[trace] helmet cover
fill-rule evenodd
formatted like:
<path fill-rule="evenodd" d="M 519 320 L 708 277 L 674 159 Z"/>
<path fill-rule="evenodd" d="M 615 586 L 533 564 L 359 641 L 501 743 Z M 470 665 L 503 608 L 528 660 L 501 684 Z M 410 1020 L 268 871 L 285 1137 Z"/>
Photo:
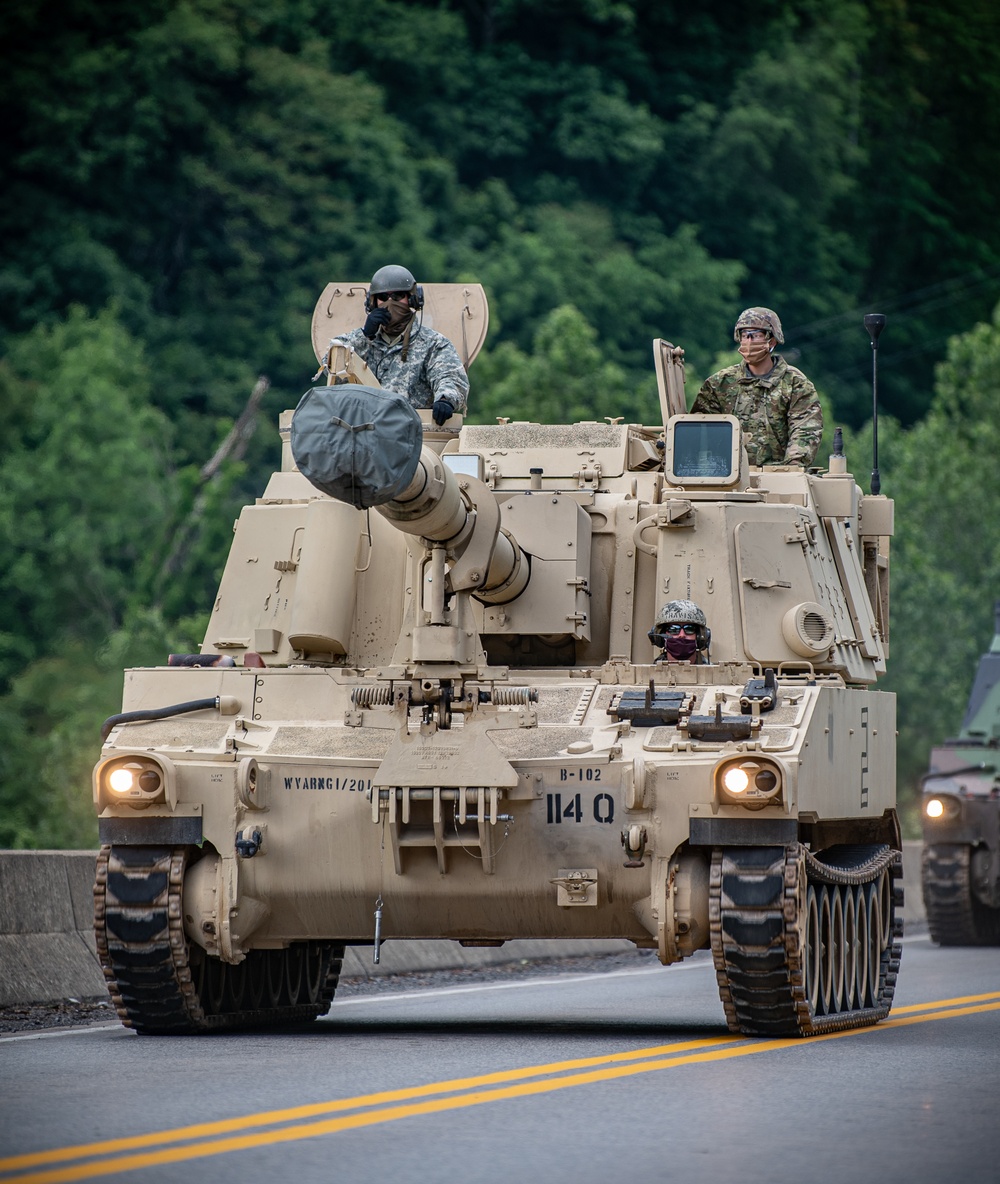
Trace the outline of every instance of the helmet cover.
<path fill-rule="evenodd" d="M 740 331 L 744 329 L 763 329 L 771 333 L 777 343 L 782 344 L 784 339 L 780 320 L 775 312 L 768 308 L 760 306 L 754 306 L 743 311 L 738 318 L 734 330 L 734 341 L 739 342 Z"/>
<path fill-rule="evenodd" d="M 707 625 L 707 620 L 705 614 L 695 603 L 688 600 L 674 600 L 665 603 L 658 612 L 654 624 L 654 630 L 662 633 L 662 627 L 674 623 L 692 623 L 704 629 Z"/>

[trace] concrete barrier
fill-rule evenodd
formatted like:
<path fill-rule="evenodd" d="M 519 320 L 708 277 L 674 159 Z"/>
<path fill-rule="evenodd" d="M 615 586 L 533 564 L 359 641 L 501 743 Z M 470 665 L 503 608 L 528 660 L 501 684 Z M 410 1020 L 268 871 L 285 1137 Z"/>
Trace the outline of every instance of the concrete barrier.
<path fill-rule="evenodd" d="M 0 1006 L 53 1002 L 68 998 L 91 999 L 106 996 L 105 980 L 97 962 L 93 928 L 94 851 L 0 851 Z M 454 941 L 387 941 L 382 947 L 379 965 L 373 965 L 371 947 L 348 947 L 343 974 L 353 977 L 467 968 L 556 957 L 592 956 L 634 950 L 633 944 L 625 940 L 539 940 L 517 939 L 497 948 L 464 948 Z M 926 924 L 920 884 L 921 842 L 903 843 L 904 923 L 909 932 L 920 932 Z"/>
<path fill-rule="evenodd" d="M 93 891 L 96 851 L 6 851 L 0 853 L 0 1005 L 56 1001 L 67 998 L 93 998 L 106 995 L 105 980 L 98 964 L 93 929 Z"/>

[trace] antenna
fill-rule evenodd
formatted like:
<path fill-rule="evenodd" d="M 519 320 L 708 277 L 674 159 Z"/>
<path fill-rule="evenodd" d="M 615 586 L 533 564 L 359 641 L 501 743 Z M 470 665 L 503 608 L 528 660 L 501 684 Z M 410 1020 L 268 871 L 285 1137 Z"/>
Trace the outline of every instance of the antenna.
<path fill-rule="evenodd" d="M 873 466 L 871 478 L 871 492 L 874 496 L 880 493 L 880 477 L 878 465 L 877 410 L 877 374 L 878 338 L 886 323 L 885 314 L 871 313 L 864 316 L 864 325 L 869 334 L 873 353 Z"/>

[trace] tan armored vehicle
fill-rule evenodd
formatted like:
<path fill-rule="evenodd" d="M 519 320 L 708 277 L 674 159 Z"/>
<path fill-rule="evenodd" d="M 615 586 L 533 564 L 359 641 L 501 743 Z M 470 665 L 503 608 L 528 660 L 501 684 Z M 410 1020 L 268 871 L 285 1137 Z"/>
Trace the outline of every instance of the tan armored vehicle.
<path fill-rule="evenodd" d="M 981 656 L 959 735 L 932 748 L 929 768 L 922 781 L 923 841 L 921 884 L 931 938 L 941 945 L 1000 945 L 1000 688 L 1000 599 L 994 603 L 995 629 L 990 649 Z"/>
<path fill-rule="evenodd" d="M 334 993 L 344 947 L 423 937 L 491 947 L 516 937 L 628 939 L 668 964 L 710 948 L 730 1029 L 751 1034 L 805 1035 L 873 1023 L 889 1014 L 899 958 L 894 697 L 873 688 L 886 663 L 891 501 L 863 495 L 838 454 L 822 474 L 791 467 L 749 468 L 734 417 L 684 415 L 681 350 L 654 343 L 663 423 L 444 425 L 378 387 L 336 335 L 361 322 L 364 285 L 330 285 L 317 306 L 312 339 L 330 385 L 314 387 L 282 421 L 283 463 L 258 501 L 242 511 L 201 655 L 172 656 L 170 666 L 127 671 L 122 714 L 109 719 L 93 785 L 103 843 L 95 889 L 98 947 L 120 1017 L 142 1033 L 181 1033 L 272 1024 L 324 1014 Z M 477 285 L 427 286 L 425 312 L 471 362 L 486 332 L 486 300 Z M 670 661 L 666 644 L 677 601 L 704 614 L 692 660 Z"/>

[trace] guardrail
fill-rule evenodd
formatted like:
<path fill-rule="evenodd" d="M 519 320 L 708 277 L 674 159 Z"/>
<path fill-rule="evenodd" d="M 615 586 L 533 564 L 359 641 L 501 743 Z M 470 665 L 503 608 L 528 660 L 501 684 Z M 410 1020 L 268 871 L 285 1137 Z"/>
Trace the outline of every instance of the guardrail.
<path fill-rule="evenodd" d="M 105 982 L 97 960 L 93 928 L 93 889 L 95 851 L 0 851 L 0 1006 L 53 1002 L 68 998 L 92 999 L 106 996 Z M 383 945 L 379 965 L 373 965 L 369 947 L 349 947 L 344 962 L 344 976 L 373 976 L 423 970 L 442 970 L 556 957 L 591 956 L 635 949 L 630 941 L 517 939 L 497 948 L 463 948 L 455 941 L 389 941 Z M 921 842 L 903 842 L 904 924 L 912 929 L 926 924 L 920 885 Z"/>

